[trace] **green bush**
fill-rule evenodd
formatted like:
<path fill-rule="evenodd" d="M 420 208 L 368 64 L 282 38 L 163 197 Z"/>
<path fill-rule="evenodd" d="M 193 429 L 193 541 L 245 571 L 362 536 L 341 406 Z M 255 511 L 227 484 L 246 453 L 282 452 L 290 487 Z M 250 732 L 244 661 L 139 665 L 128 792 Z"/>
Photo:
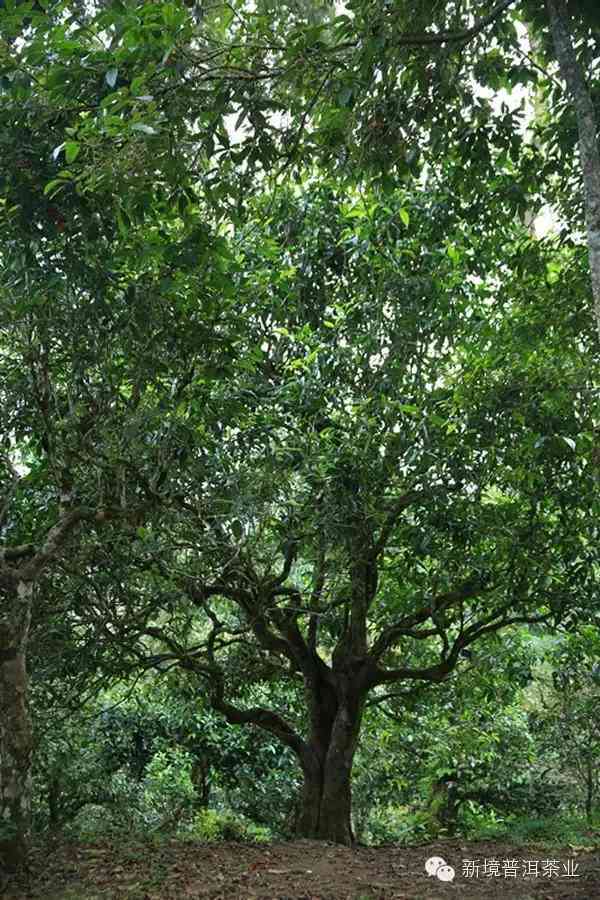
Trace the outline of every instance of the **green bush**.
<path fill-rule="evenodd" d="M 230 813 L 222 812 L 211 809 L 201 809 L 193 818 L 189 833 L 194 837 L 208 842 L 225 841 L 268 842 L 271 838 L 271 833 L 269 829 Z"/>
<path fill-rule="evenodd" d="M 160 828 L 172 828 L 177 826 L 182 817 L 191 812 L 196 800 L 196 793 L 190 776 L 193 760 L 190 754 L 177 747 L 158 751 L 147 766 L 140 803 L 140 812 L 146 824 Z"/>
<path fill-rule="evenodd" d="M 376 807 L 371 811 L 365 831 L 365 842 L 374 845 L 389 843 L 397 843 L 408 845 L 421 842 L 429 838 L 428 821 L 428 815 L 421 811 L 409 811 L 407 807 L 391 806 Z"/>
<path fill-rule="evenodd" d="M 511 816 L 504 819 L 495 818 L 489 813 L 469 811 L 465 817 L 465 834 L 471 840 L 508 840 L 514 843 L 547 845 L 556 847 L 562 845 L 585 846 L 600 846 L 600 837 L 582 816 L 561 815 L 544 817 L 523 817 Z"/>

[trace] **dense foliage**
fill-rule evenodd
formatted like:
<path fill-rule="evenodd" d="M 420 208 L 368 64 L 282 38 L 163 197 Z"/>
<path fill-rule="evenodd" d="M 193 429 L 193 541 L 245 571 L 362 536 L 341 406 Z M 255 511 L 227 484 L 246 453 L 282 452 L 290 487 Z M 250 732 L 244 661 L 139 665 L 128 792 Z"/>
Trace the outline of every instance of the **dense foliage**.
<path fill-rule="evenodd" d="M 12 868 L 26 860 L 31 830 L 83 833 L 142 831 L 256 839 L 295 834 L 345 843 L 504 827 L 518 816 L 598 815 L 598 676 L 598 340 L 600 324 L 600 160 L 597 143 L 598 13 L 586 2 L 413 3 L 352 0 L 343 7 L 297 0 L 196 4 L 110 0 L 96 3 L 3 3 L 0 12 L 0 217 L 4 226 L 0 263 L 0 854 Z"/>

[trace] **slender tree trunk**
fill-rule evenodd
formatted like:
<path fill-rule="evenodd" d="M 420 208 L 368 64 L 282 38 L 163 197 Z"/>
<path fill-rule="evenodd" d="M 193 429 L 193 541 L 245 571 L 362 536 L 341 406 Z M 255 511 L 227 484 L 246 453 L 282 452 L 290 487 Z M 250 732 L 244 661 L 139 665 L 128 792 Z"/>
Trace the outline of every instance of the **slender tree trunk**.
<path fill-rule="evenodd" d="M 429 800 L 429 813 L 432 830 L 437 834 L 443 831 L 450 835 L 454 835 L 458 822 L 458 815 L 460 807 L 460 800 L 457 781 L 449 778 L 440 778 L 433 783 Z"/>
<path fill-rule="evenodd" d="M 598 146 L 598 131 L 593 103 L 582 69 L 575 52 L 570 29 L 566 0 L 546 0 L 555 51 L 560 70 L 568 91 L 573 100 L 577 118 L 580 156 L 583 173 L 588 250 L 589 254 L 594 312 L 598 334 L 600 339 L 600 154 Z"/>
<path fill-rule="evenodd" d="M 60 794 L 61 785 L 57 774 L 51 774 L 47 796 L 49 830 L 53 832 L 57 831 L 61 825 Z"/>
<path fill-rule="evenodd" d="M 15 591 L 3 591 L 1 599 L 4 607 L 0 616 L 0 858 L 7 869 L 14 870 L 26 864 L 30 836 L 31 818 L 31 781 L 32 733 L 29 709 L 28 686 L 26 667 L 26 651 L 31 612 L 33 584 L 20 581 Z"/>
<path fill-rule="evenodd" d="M 594 773 L 592 759 L 591 755 L 588 755 L 586 761 L 585 776 L 586 774 L 586 788 L 585 809 L 587 822 L 591 824 L 594 804 Z"/>
<path fill-rule="evenodd" d="M 200 808 L 207 808 L 209 803 L 211 786 L 210 781 L 210 767 L 207 762 L 203 757 L 199 757 L 192 766 L 190 778 L 196 794 L 197 804 Z"/>
<path fill-rule="evenodd" d="M 340 691 L 341 697 L 334 700 L 334 692 L 322 687 L 312 691 L 311 702 L 312 733 L 308 753 L 302 763 L 304 780 L 301 807 L 296 826 L 297 836 L 319 839 L 347 845 L 354 841 L 351 823 L 352 799 L 351 785 L 352 767 L 359 735 L 362 713 L 362 703 L 358 695 L 346 690 Z"/>

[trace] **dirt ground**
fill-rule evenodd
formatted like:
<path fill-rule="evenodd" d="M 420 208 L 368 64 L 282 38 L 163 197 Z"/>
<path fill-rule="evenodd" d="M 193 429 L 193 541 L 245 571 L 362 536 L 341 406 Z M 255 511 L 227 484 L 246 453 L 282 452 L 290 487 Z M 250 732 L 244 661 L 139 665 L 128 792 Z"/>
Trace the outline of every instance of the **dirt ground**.
<path fill-rule="evenodd" d="M 283 844 L 253 845 L 232 843 L 206 844 L 171 841 L 161 845 L 143 844 L 66 846 L 35 851 L 30 875 L 5 887 L 3 897 L 12 900 L 157 900 L 306 900 L 502 900 L 600 900 L 600 851 L 570 848 L 552 850 L 495 843 L 466 843 L 460 840 L 448 840 L 417 847 L 348 848 L 304 840 Z M 442 857 L 455 871 L 454 881 L 443 881 L 426 873 L 425 862 L 431 857 Z"/>

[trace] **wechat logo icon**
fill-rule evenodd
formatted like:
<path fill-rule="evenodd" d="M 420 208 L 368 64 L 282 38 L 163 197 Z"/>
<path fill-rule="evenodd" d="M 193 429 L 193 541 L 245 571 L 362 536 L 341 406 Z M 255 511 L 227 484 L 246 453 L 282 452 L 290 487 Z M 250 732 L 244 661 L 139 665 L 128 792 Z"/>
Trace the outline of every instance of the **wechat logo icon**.
<path fill-rule="evenodd" d="M 455 877 L 455 871 L 453 867 L 447 864 L 443 858 L 434 856 L 427 859 L 425 863 L 425 869 L 429 877 L 436 876 L 440 881 L 449 882 L 453 881 Z"/>

